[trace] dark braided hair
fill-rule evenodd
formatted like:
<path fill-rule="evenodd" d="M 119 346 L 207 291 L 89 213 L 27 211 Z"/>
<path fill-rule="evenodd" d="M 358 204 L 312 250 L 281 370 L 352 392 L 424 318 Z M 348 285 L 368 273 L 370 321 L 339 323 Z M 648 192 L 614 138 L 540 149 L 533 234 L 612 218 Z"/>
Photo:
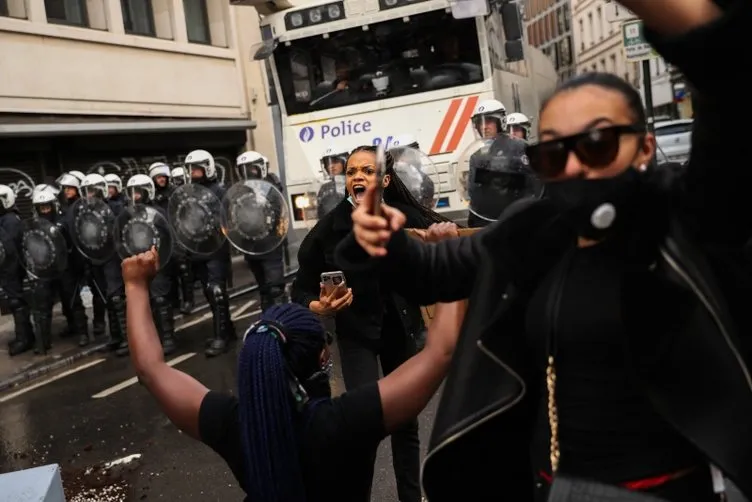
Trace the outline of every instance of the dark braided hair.
<path fill-rule="evenodd" d="M 270 502 L 305 502 L 306 498 L 301 466 L 298 455 L 299 419 L 295 412 L 289 372 L 302 382 L 320 369 L 320 355 L 326 343 L 325 330 L 318 318 L 307 308 L 292 303 L 271 307 L 262 314 L 260 321 L 249 329 L 239 358 L 238 383 L 239 404 L 248 500 Z M 276 332 L 281 329 L 282 337 Z"/>
<path fill-rule="evenodd" d="M 409 206 L 416 210 L 420 215 L 421 220 L 428 226 L 433 223 L 449 222 L 453 221 L 431 210 L 420 204 L 405 185 L 396 172 L 394 168 L 394 156 L 387 150 L 385 150 L 386 170 L 385 175 L 390 175 L 390 182 L 384 190 L 383 194 L 384 200 L 387 204 L 392 205 L 396 202 Z M 347 161 L 355 154 L 361 152 L 370 152 L 375 154 L 378 146 L 368 145 L 356 147 L 349 155 Z"/>

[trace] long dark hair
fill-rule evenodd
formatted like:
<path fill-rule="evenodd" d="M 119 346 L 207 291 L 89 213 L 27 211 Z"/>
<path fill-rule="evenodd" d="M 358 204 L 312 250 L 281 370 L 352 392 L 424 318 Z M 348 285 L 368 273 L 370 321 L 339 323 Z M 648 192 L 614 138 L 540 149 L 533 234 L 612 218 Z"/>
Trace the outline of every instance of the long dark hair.
<path fill-rule="evenodd" d="M 636 124 L 643 125 L 647 123 L 646 113 L 639 92 L 629 83 L 620 77 L 611 73 L 597 72 L 588 72 L 576 76 L 558 85 L 551 96 L 546 99 L 542 104 L 539 110 L 541 114 L 553 98 L 563 92 L 577 89 L 584 86 L 591 85 L 616 92 L 623 96 Z"/>
<path fill-rule="evenodd" d="M 239 406 L 246 476 L 246 489 L 249 500 L 271 502 L 302 502 L 306 500 L 302 471 L 298 455 L 299 417 L 294 410 L 294 399 L 290 385 L 290 371 L 300 382 L 304 381 L 320 369 L 320 355 L 326 343 L 324 328 L 318 318 L 308 309 L 296 304 L 286 304 L 271 307 L 263 313 L 259 322 L 249 329 L 239 359 L 238 382 Z"/>
<path fill-rule="evenodd" d="M 411 207 L 419 214 L 422 221 L 428 226 L 433 223 L 449 222 L 453 221 L 429 209 L 418 202 L 399 177 L 394 168 L 394 158 L 389 151 L 385 151 L 386 166 L 386 170 L 385 174 L 390 176 L 390 181 L 383 194 L 384 200 L 388 205 L 401 204 Z M 347 163 L 353 155 L 360 152 L 370 152 L 375 154 L 377 151 L 377 146 L 367 145 L 356 147 L 347 158 Z"/>

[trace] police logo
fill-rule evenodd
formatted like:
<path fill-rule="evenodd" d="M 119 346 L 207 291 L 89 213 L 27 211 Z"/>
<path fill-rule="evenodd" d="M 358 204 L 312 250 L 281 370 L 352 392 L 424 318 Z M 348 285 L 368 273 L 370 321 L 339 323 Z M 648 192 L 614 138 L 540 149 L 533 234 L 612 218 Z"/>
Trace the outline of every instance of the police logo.
<path fill-rule="evenodd" d="M 307 126 L 302 128 L 299 134 L 299 137 L 301 141 L 305 143 L 309 142 L 313 139 L 315 134 L 313 128 L 309 126 Z"/>
<path fill-rule="evenodd" d="M 478 110 L 479 114 L 480 112 L 484 112 L 485 111 L 485 107 L 483 106 L 479 107 Z"/>

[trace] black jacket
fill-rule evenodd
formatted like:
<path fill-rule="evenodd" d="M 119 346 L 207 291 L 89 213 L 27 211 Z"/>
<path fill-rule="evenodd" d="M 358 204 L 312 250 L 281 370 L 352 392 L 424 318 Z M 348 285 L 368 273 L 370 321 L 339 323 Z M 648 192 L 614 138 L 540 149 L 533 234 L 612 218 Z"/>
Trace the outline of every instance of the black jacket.
<path fill-rule="evenodd" d="M 321 273 L 339 270 L 344 272 L 348 287 L 352 289 L 354 298 L 351 306 L 339 312 L 336 316 L 336 332 L 338 336 L 377 340 L 381 338 L 383 320 L 385 312 L 393 319 L 399 316 L 400 323 L 407 336 L 416 337 L 422 328 L 422 319 L 417 304 L 410 305 L 401 297 L 392 293 L 396 286 L 389 281 L 383 281 L 372 273 L 336 266 L 334 258 L 335 247 L 352 231 L 351 213 L 353 208 L 349 201 L 343 199 L 335 209 L 321 219 L 303 240 L 298 253 L 299 268 L 292 289 L 292 300 L 308 308 L 311 301 L 319 299 Z M 416 211 L 408 206 L 396 205 L 408 217 L 408 227 L 421 228 L 426 227 Z"/>
<path fill-rule="evenodd" d="M 747 364 L 747 339 L 752 333 L 750 265 L 742 252 L 752 229 L 752 216 L 746 197 L 752 178 L 743 130 L 731 131 L 723 125 L 740 112 L 734 83 L 749 71 L 748 59 L 716 73 L 712 58 L 726 47 L 741 46 L 752 17 L 752 3 L 740 0 L 723 19 L 673 40 L 654 40 L 654 45 L 700 89 L 702 108 L 697 111 L 691 163 L 680 177 L 665 179 L 658 170 L 643 186 L 643 202 L 621 237 L 625 263 L 631 266 L 622 290 L 624 318 L 629 335 L 624 348 L 655 409 L 739 486 L 748 498 L 752 496 L 752 380 Z M 410 240 L 402 231 L 392 236 L 386 260 L 370 260 L 376 275 L 395 282 L 398 293 L 419 304 L 470 298 L 469 308 L 438 410 L 423 472 L 423 486 L 431 502 L 489 499 L 529 502 L 534 494 L 529 449 L 536 399 L 523 321 L 529 297 L 545 275 L 575 243 L 575 236 L 547 200 L 524 200 L 509 208 L 500 220 L 471 237 L 429 245 Z M 345 266 L 364 266 L 368 259 L 350 235 L 338 250 L 338 260 Z"/>

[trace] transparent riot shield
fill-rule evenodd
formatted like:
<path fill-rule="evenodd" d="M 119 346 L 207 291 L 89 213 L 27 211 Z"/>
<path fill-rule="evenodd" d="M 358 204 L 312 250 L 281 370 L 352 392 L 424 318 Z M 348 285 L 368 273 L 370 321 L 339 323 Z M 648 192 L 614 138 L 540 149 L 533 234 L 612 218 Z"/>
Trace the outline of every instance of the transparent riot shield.
<path fill-rule="evenodd" d="M 227 238 L 233 247 L 245 254 L 254 256 L 263 255 L 277 248 L 284 240 L 287 235 L 290 221 L 289 211 L 284 195 L 272 184 L 266 181 L 258 179 L 250 179 L 234 184 L 227 192 L 223 200 L 222 225 Z"/>
<path fill-rule="evenodd" d="M 34 279 L 51 280 L 59 276 L 68 267 L 68 252 L 66 239 L 60 227 L 43 218 L 33 218 L 25 221 L 20 250 L 20 264 Z"/>
<path fill-rule="evenodd" d="M 515 201 L 530 197 L 541 197 L 543 190 L 543 185 L 529 168 L 529 162 L 525 153 L 526 142 L 515 138 L 501 136 L 493 140 L 477 140 L 462 152 L 455 170 L 455 185 L 462 201 L 468 204 L 470 212 L 484 221 L 496 221 L 504 210 Z"/>
<path fill-rule="evenodd" d="M 73 227 L 71 231 L 71 236 L 75 245 L 82 255 L 95 264 L 101 264 L 112 258 L 115 254 L 115 250 L 112 235 L 115 220 L 115 216 L 107 203 L 102 199 L 94 197 L 89 199 L 81 198 L 73 205 Z"/>
<path fill-rule="evenodd" d="M 173 236 L 167 218 L 160 213 L 156 208 L 140 204 L 136 204 L 127 207 L 116 217 L 114 232 L 114 241 L 116 250 L 121 260 L 147 251 L 154 246 L 158 252 L 160 268 L 164 268 L 169 262 L 173 253 Z"/>
<path fill-rule="evenodd" d="M 320 219 L 330 212 L 340 203 L 346 198 L 346 176 L 343 174 L 333 176 L 326 179 L 322 182 L 320 181 L 315 184 L 317 217 Z"/>
<path fill-rule="evenodd" d="M 420 204 L 429 209 L 435 208 L 440 196 L 439 178 L 438 171 L 435 165 L 426 154 L 419 150 L 407 147 L 400 147 L 389 150 L 394 159 L 394 168 L 401 181 Z"/>
<path fill-rule="evenodd" d="M 222 230 L 222 204 L 218 197 L 209 189 L 199 184 L 187 184 L 176 188 L 170 198 L 168 204 L 168 218 L 173 231 L 175 240 L 180 247 L 191 254 L 199 256 L 209 256 L 221 248 L 226 238 Z"/>

